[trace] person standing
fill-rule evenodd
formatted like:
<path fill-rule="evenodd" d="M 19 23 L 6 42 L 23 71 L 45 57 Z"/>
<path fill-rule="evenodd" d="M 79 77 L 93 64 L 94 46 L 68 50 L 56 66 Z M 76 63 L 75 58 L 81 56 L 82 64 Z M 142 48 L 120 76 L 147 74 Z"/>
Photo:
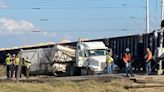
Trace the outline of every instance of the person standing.
<path fill-rule="evenodd" d="M 112 73 L 112 64 L 114 60 L 113 59 L 109 51 L 108 52 L 108 53 L 106 57 L 107 69 L 107 73 L 110 74 Z"/>
<path fill-rule="evenodd" d="M 15 61 L 15 57 L 16 59 L 15 54 L 13 54 L 11 58 L 11 77 L 13 78 L 14 73 L 15 69 L 15 65 L 14 67 L 15 63 L 14 65 Z"/>
<path fill-rule="evenodd" d="M 123 60 L 125 64 L 125 68 L 126 76 L 129 77 L 128 73 L 129 75 L 129 70 L 132 78 L 134 76 L 133 73 L 131 64 L 132 60 L 131 53 L 130 55 L 130 50 L 131 49 L 127 48 L 126 47 L 125 52 L 123 56 Z"/>
<path fill-rule="evenodd" d="M 18 56 L 18 54 L 15 59 L 15 64 L 14 62 L 15 66 L 15 79 L 17 76 L 18 70 L 20 59 Z M 21 78 L 21 74 L 20 72 L 20 76 Z"/>
<path fill-rule="evenodd" d="M 151 74 L 151 62 L 153 58 L 151 50 L 148 48 L 146 50 L 145 60 L 147 61 L 145 61 L 146 65 L 146 74 L 149 75 Z"/>
<path fill-rule="evenodd" d="M 24 64 L 25 62 L 25 72 L 26 78 L 29 78 L 29 73 L 31 65 L 31 63 L 28 57 L 26 57 Z"/>
<path fill-rule="evenodd" d="M 6 56 L 5 62 L 6 68 L 6 74 L 7 78 L 11 78 L 11 55 L 8 53 Z"/>

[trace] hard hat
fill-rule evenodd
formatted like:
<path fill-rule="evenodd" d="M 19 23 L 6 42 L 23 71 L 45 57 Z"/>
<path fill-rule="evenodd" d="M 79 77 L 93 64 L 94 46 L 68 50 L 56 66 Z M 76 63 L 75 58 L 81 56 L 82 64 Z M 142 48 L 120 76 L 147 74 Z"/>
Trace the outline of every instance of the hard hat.
<path fill-rule="evenodd" d="M 28 57 L 25 58 L 28 59 Z"/>
<path fill-rule="evenodd" d="M 11 56 L 15 57 L 17 55 L 14 54 Z"/>
<path fill-rule="evenodd" d="M 125 49 L 126 52 L 130 52 L 130 49 L 128 48 Z"/>
<path fill-rule="evenodd" d="M 6 56 L 10 56 L 10 53 L 7 53 Z"/>
<path fill-rule="evenodd" d="M 146 48 L 146 51 L 150 51 L 150 49 L 148 48 Z"/>

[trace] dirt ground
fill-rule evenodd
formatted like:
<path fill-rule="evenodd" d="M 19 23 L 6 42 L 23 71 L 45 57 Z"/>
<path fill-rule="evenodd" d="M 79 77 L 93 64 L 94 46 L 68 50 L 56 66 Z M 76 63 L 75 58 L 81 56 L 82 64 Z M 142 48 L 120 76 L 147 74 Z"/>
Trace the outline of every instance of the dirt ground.
<path fill-rule="evenodd" d="M 155 87 L 153 88 L 144 88 L 132 89 L 128 90 L 131 92 L 164 92 L 164 87 L 159 87 L 161 88 Z"/>
<path fill-rule="evenodd" d="M 19 83 L 16 83 L 16 79 L 15 78 L 11 79 L 6 79 L 5 76 L 5 68 L 4 66 L 0 66 L 0 92 L 146 92 L 144 91 L 151 92 L 164 92 L 164 76 L 159 76 L 161 77 L 155 76 L 149 77 L 151 76 L 146 77 L 140 76 L 133 80 L 131 78 L 127 78 L 122 76 L 111 76 L 105 75 L 97 76 L 91 77 L 93 76 L 88 76 L 80 77 L 82 76 L 76 77 L 65 77 L 59 78 L 61 77 L 47 76 L 42 76 L 30 77 L 29 79 L 23 78 L 20 79 Z"/>

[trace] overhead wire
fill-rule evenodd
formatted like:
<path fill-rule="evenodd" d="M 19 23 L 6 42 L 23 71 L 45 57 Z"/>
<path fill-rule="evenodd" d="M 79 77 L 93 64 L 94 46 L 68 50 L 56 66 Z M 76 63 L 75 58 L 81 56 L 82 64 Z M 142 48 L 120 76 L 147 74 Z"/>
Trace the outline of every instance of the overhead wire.
<path fill-rule="evenodd" d="M 114 9 L 119 8 L 143 8 L 147 7 L 145 5 L 133 4 L 134 5 L 130 4 L 122 4 L 119 6 L 114 6 L 116 5 L 112 6 L 102 6 L 104 5 L 100 6 L 90 6 L 74 7 L 70 7 L 60 6 L 56 7 L 49 5 L 42 5 L 34 7 L 27 7 L 21 8 L 23 7 L 19 8 L 21 7 L 14 7 L 4 8 L 7 9 L 16 9 L 20 10 L 18 9 L 23 10 L 27 9 L 38 10 L 42 10 L 46 9 L 46 10 L 61 9 L 72 9 L 70 10 L 75 9 L 108 9 L 112 8 L 112 9 L 116 8 Z M 59 20 L 59 19 L 56 21 L 72 21 L 76 20 L 80 21 L 78 20 L 83 21 L 89 21 L 102 20 L 115 19 L 113 20 L 119 19 L 117 20 L 123 19 L 125 18 L 121 18 L 117 17 L 119 18 L 94 18 L 96 19 L 92 18 L 69 18 L 66 20 Z M 51 22 L 49 21 L 53 22 L 57 20 L 53 20 L 58 18 L 37 18 L 39 19 L 35 18 L 28 18 L 31 19 L 36 19 L 36 21 L 46 21 Z M 44 1 L 42 4 L 44 3 L 45 4 L 50 4 L 55 1 L 51 0 L 51 2 Z M 16 18 L 12 18 L 17 20 L 21 20 L 24 18 L 19 18 L 20 17 Z M 144 20 L 144 18 L 139 18 L 141 19 L 133 18 L 139 20 Z M 38 1 L 42 1 L 40 0 L 35 0 Z M 149 7 L 153 7 L 155 6 L 151 6 Z M 109 29 L 112 30 L 114 29 Z M 34 0 L 30 0 L 32 1 Z M 114 30 L 116 30 L 115 28 Z"/>
<path fill-rule="evenodd" d="M 115 8 L 113 9 L 122 8 L 144 8 L 147 6 L 92 6 L 78 7 L 65 7 L 61 6 L 63 7 L 59 6 L 57 7 L 53 7 L 47 6 L 49 7 L 43 6 L 40 6 L 36 7 L 27 7 L 21 8 L 17 7 L 3 8 L 6 9 L 28 9 L 37 10 L 50 9 L 111 9 Z"/>

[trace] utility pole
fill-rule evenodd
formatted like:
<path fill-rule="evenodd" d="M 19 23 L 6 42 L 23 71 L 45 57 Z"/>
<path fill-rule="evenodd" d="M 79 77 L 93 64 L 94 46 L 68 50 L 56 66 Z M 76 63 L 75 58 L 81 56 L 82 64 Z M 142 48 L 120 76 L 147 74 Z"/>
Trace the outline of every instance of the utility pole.
<path fill-rule="evenodd" d="M 164 0 L 161 0 L 161 25 L 164 19 Z M 164 26 L 162 24 L 161 26 L 161 30 L 162 38 L 163 38 L 163 34 Z M 162 39 L 161 43 L 162 42 L 160 45 L 161 49 L 163 46 L 163 39 Z"/>
<path fill-rule="evenodd" d="M 161 0 L 161 22 L 164 18 L 164 0 Z"/>
<path fill-rule="evenodd" d="M 163 57 L 160 55 L 162 55 L 164 51 L 163 48 L 163 34 L 164 26 L 162 24 L 164 17 L 164 0 L 161 0 L 161 24 L 160 37 L 160 46 L 158 52 L 158 57 Z M 163 73 L 162 64 L 162 60 L 160 60 L 159 63 L 159 67 L 158 74 L 162 74 Z"/>
<path fill-rule="evenodd" d="M 23 51 L 22 48 L 18 54 L 19 56 L 19 63 L 17 72 L 16 76 L 17 74 L 16 79 L 16 83 L 19 83 L 21 72 L 22 63 L 23 59 L 22 58 L 22 53 Z"/>
<path fill-rule="evenodd" d="M 146 0 L 146 33 L 149 33 L 150 31 L 150 23 L 149 25 L 150 21 L 149 23 L 150 18 L 149 9 L 149 0 Z"/>

